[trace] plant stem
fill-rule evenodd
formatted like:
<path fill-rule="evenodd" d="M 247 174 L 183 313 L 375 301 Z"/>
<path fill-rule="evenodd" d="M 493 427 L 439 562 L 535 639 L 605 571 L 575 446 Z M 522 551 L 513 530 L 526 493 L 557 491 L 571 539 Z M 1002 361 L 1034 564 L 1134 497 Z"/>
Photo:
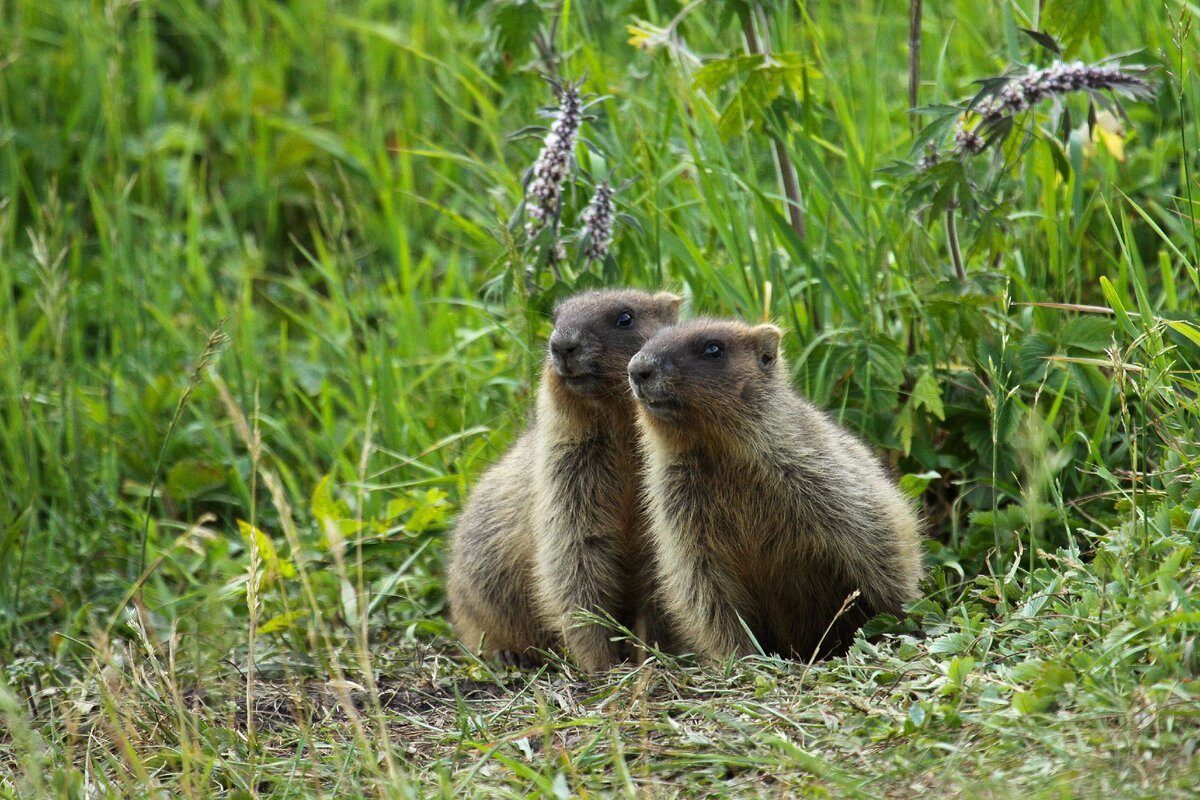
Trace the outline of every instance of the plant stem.
<path fill-rule="evenodd" d="M 909 27 L 908 90 L 910 132 L 915 141 L 919 128 L 918 120 L 914 112 L 919 100 L 921 29 L 922 0 L 910 0 Z M 907 340 L 907 354 L 911 357 L 916 351 L 916 337 L 917 321 L 915 312 L 909 320 Z"/>
<path fill-rule="evenodd" d="M 962 258 L 956 226 L 955 215 L 956 205 L 952 197 L 946 209 L 946 227 L 951 256 L 956 275 L 960 282 L 966 282 L 966 273 Z"/>
<path fill-rule="evenodd" d="M 796 172 L 781 136 L 772 133 L 771 137 L 780 180 L 787 202 L 788 213 L 791 226 L 799 239 L 803 241 L 806 237 L 806 226 L 801 203 L 801 193 Z M 743 28 L 747 50 L 751 55 L 763 55 L 769 57 L 769 50 L 765 50 L 756 33 L 752 14 L 748 11 L 742 16 Z M 760 13 L 759 18 L 763 28 L 764 39 L 769 49 L 769 35 L 767 31 L 765 18 Z"/>
<path fill-rule="evenodd" d="M 908 95 L 910 114 L 910 128 L 915 138 L 919 126 L 914 111 L 918 104 L 919 96 L 921 36 L 921 21 L 923 0 L 910 0 L 909 19 Z"/>
<path fill-rule="evenodd" d="M 194 365 L 188 381 L 180 397 L 162 442 L 152 475 L 149 489 L 144 506 L 144 522 L 141 534 L 140 553 L 137 575 L 142 577 L 146 566 L 147 546 L 153 500 L 160 483 L 160 475 L 165 458 L 167 447 L 189 401 L 203 375 L 227 340 L 223 331 L 227 319 L 222 319 L 208 337 L 203 353 Z"/>

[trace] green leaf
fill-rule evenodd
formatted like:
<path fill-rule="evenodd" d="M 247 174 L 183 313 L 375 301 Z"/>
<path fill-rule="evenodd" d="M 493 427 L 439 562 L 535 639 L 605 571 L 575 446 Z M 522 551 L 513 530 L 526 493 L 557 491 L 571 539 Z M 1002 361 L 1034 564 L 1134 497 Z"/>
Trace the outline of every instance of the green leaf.
<path fill-rule="evenodd" d="M 964 686 L 967 677 L 973 669 L 975 665 L 975 660 L 968 656 L 961 656 L 952 659 L 947 670 L 947 676 L 951 684 L 958 687 Z"/>
<path fill-rule="evenodd" d="M 1045 663 L 1039 659 L 1029 659 L 1013 666 L 1009 671 L 1009 678 L 1015 682 L 1027 684 L 1033 682 L 1042 671 Z"/>
<path fill-rule="evenodd" d="M 763 64 L 764 60 L 762 55 L 737 54 L 708 61 L 697 71 L 693 80 L 693 87 L 700 90 L 711 93 L 717 91 L 731 80 L 742 75 L 747 74 Z"/>
<path fill-rule="evenodd" d="M 956 631 L 941 636 L 931 641 L 929 645 L 929 653 L 934 654 L 945 654 L 950 655 L 962 653 L 971 648 L 975 639 L 973 635 L 964 631 Z"/>
<path fill-rule="evenodd" d="M 413 513 L 405 524 L 405 529 L 411 532 L 421 532 L 433 528 L 445 527 L 451 507 L 447 502 L 448 494 L 440 489 L 431 489 L 426 492 Z"/>
<path fill-rule="evenodd" d="M 1102 291 L 1109 305 L 1116 314 L 1116 320 L 1125 332 L 1132 337 L 1136 337 L 1138 332 L 1130 320 L 1126 305 L 1109 279 L 1105 275 L 1099 278 Z"/>
<path fill-rule="evenodd" d="M 348 515 L 348 509 L 333 498 L 331 489 L 332 475 L 327 473 L 318 483 L 312 492 L 310 508 L 314 518 L 319 522 L 323 524 L 328 521 L 339 521 Z"/>
<path fill-rule="evenodd" d="M 490 28 L 496 32 L 498 48 L 503 55 L 521 55 L 528 50 L 535 34 L 543 21 L 543 12 L 539 4 L 533 0 L 502 0 L 492 6 Z"/>
<path fill-rule="evenodd" d="M 1049 365 L 1047 358 L 1054 355 L 1057 348 L 1054 340 L 1048 335 L 1044 333 L 1033 333 L 1026 336 L 1020 341 L 1017 362 L 1019 366 L 1021 381 L 1025 383 L 1038 382 L 1044 378 Z"/>
<path fill-rule="evenodd" d="M 1062 664 L 1052 662 L 1045 665 L 1039 678 L 1038 685 L 1046 690 L 1061 691 L 1067 684 L 1075 682 L 1075 673 L 1068 667 Z"/>
<path fill-rule="evenodd" d="M 1200 346 L 1200 327 L 1193 323 L 1185 321 L 1168 321 L 1167 324 L 1170 328 L 1181 334 L 1198 346 Z"/>
<path fill-rule="evenodd" d="M 1019 30 L 1027 35 L 1045 49 L 1057 55 L 1061 55 L 1062 49 L 1057 40 L 1052 36 L 1046 33 L 1026 28 L 1019 28 Z"/>
<path fill-rule="evenodd" d="M 799 54 L 791 52 L 773 53 L 769 61 L 763 55 L 749 54 L 738 54 L 708 61 L 694 76 L 693 85 L 697 90 L 713 94 L 732 81 L 737 84 L 731 98 L 720 113 L 717 125 L 719 135 L 726 140 L 740 134 L 750 125 L 766 126 L 766 114 L 771 103 L 785 93 L 798 94 L 803 92 L 805 83 L 819 76 Z"/>
<path fill-rule="evenodd" d="M 411 497 L 405 496 L 391 499 L 387 504 L 383 519 L 386 521 L 391 521 L 410 511 L 415 507 L 416 503 Z"/>
<path fill-rule="evenodd" d="M 188 458 L 175 463 L 168 473 L 166 480 L 167 493 L 174 502 L 181 502 L 192 500 L 226 485 L 227 479 L 225 470 L 218 466 L 198 459 Z"/>
<path fill-rule="evenodd" d="M 910 455 L 914 428 L 913 402 L 911 401 L 903 406 L 897 415 L 895 424 L 893 428 L 893 433 L 900 441 L 902 452 L 906 455 Z M 917 492 L 923 491 L 924 485 Z"/>
<path fill-rule="evenodd" d="M 1106 350 L 1112 344 L 1113 326 L 1111 320 L 1098 316 L 1090 315 L 1074 318 L 1063 328 L 1060 339 L 1064 344 L 1082 349 L 1099 352 Z"/>
<path fill-rule="evenodd" d="M 909 473 L 902 476 L 899 482 L 899 486 L 902 492 L 907 496 L 914 499 L 919 497 L 933 480 L 941 478 L 941 473 L 932 470 L 924 473 Z"/>
<path fill-rule="evenodd" d="M 322 533 L 321 546 L 328 549 L 333 543 L 328 539 L 331 529 L 344 537 L 356 533 L 367 524 L 355 519 L 346 503 L 335 499 L 332 492 L 332 475 L 328 474 L 319 481 L 312 494 L 311 501 L 311 511 Z"/>
<path fill-rule="evenodd" d="M 1105 3 L 1090 2 L 1086 0 L 1049 0 L 1044 8 L 1042 16 L 1042 29 L 1060 41 L 1068 55 L 1073 54 L 1083 42 L 1092 37 L 1098 36 L 1107 15 L 1107 7 Z"/>
<path fill-rule="evenodd" d="M 929 370 L 925 370 L 917 380 L 912 390 L 912 398 L 915 404 L 925 409 L 939 420 L 945 420 L 941 389 L 937 381 Z"/>
<path fill-rule="evenodd" d="M 1013 696 L 1012 706 L 1015 711 L 1024 716 L 1040 713 L 1048 710 L 1053 703 L 1054 697 L 1038 691 L 1031 690 L 1019 692 Z"/>

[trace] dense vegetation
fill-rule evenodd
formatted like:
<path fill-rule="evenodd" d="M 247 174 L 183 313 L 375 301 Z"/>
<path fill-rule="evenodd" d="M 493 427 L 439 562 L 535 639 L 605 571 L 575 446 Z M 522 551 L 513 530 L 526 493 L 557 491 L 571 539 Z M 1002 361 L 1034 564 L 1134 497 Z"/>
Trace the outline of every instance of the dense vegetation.
<path fill-rule="evenodd" d="M 368 796 L 621 793 L 907 795 L 927 789 L 984 796 L 1184 796 L 1199 783 L 1200 538 L 1200 247 L 1197 243 L 1200 88 L 1192 4 L 1139 0 L 1109 14 L 1104 4 L 1051 0 L 931 3 L 910 37 L 911 3 L 461 0 L 433 2 L 10 0 L 0 13 L 0 796 Z M 554 300 L 595 284 L 666 287 L 686 294 L 687 311 L 780 322 L 795 385 L 878 448 L 922 505 L 930 534 L 927 595 L 904 621 L 880 620 L 847 658 L 814 666 L 757 658 L 716 667 L 664 656 L 588 682 L 565 663 L 538 675 L 506 672 L 461 653 L 443 616 L 441 540 L 475 479 L 523 426 Z M 558 104 L 549 74 L 593 94 L 557 222 L 530 227 L 522 180 L 541 150 L 538 108 Z M 1133 50 L 1115 63 L 1147 91 L 1052 91 L 1011 114 L 961 113 L 983 80 L 1080 60 L 1090 65 Z M 611 251 L 575 237 L 595 183 L 622 185 Z"/>

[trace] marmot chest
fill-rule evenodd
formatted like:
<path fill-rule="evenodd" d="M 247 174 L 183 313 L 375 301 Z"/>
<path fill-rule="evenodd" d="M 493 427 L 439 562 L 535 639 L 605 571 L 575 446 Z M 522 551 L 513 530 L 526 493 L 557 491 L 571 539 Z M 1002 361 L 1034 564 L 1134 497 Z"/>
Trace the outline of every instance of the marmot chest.
<path fill-rule="evenodd" d="M 589 437 L 558 442 L 547 451 L 544 472 L 549 491 L 581 525 L 594 529 L 614 538 L 632 553 L 640 548 L 646 525 L 640 499 L 641 461 L 633 442 L 606 430 Z"/>

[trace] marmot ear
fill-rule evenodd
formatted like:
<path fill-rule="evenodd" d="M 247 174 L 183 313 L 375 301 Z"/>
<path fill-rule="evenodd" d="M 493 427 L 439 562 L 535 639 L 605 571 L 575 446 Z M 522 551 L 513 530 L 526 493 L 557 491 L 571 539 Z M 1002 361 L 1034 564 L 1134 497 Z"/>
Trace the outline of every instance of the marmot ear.
<path fill-rule="evenodd" d="M 678 322 L 680 308 L 682 303 L 682 298 L 670 292 L 658 292 L 653 296 L 653 300 L 660 313 L 662 319 L 667 322 L 673 324 Z"/>
<path fill-rule="evenodd" d="M 774 325 L 767 323 L 755 326 L 750 332 L 754 343 L 756 355 L 760 365 L 764 368 L 772 367 L 779 355 L 779 347 L 783 331 Z"/>

